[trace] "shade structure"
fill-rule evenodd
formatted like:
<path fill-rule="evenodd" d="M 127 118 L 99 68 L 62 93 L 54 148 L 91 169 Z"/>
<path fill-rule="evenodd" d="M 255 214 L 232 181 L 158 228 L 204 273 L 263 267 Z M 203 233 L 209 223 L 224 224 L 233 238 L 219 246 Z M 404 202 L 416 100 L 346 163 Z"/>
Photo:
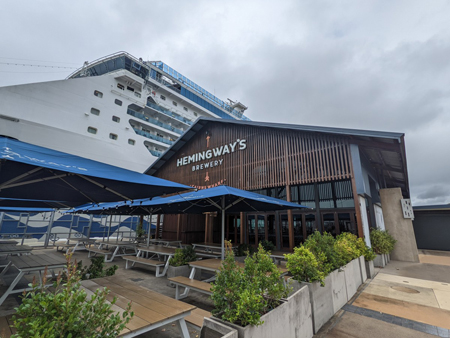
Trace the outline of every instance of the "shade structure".
<path fill-rule="evenodd" d="M 307 208 L 301 205 L 231 187 L 223 185 L 194 192 L 185 193 L 173 196 L 133 201 L 133 203 L 107 203 L 96 206 L 83 206 L 72 210 L 72 212 L 119 214 L 177 214 L 181 213 L 192 214 L 220 211 L 222 215 L 222 234 L 221 239 L 222 253 L 222 260 L 224 257 L 225 212 L 267 211 Z"/>
<path fill-rule="evenodd" d="M 123 200 L 132 200 L 147 197 L 158 196 L 192 189 L 191 187 L 116 167 L 77 156 L 3 137 L 0 137 L 0 199 L 10 198 L 9 203 L 14 199 L 22 199 L 44 201 L 57 201 L 60 207 L 68 207 L 90 202 L 94 203 Z"/>
<path fill-rule="evenodd" d="M 4 198 L 0 197 L 0 208 L 18 208 L 24 210 L 28 208 L 49 208 L 53 209 L 65 207 L 65 203 L 67 202 L 61 201 L 48 200 L 26 199 L 8 198 Z"/>

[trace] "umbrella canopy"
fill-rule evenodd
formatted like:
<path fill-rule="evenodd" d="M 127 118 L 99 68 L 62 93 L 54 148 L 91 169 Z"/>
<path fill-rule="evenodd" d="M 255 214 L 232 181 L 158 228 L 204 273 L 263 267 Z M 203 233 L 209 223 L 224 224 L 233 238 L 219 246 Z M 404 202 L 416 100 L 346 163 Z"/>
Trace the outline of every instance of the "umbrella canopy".
<path fill-rule="evenodd" d="M 122 214 L 173 214 L 185 213 L 188 214 L 197 214 L 207 212 L 221 211 L 222 215 L 222 260 L 224 257 L 224 244 L 225 212 L 270 211 L 305 208 L 305 206 L 266 196 L 223 185 L 221 186 L 173 196 L 135 201 L 131 203 L 109 203 L 96 206 L 84 206 L 72 210 L 72 212 Z"/>
<path fill-rule="evenodd" d="M 60 207 L 74 206 L 89 202 L 95 203 L 122 200 L 132 200 L 140 198 L 156 196 L 192 189 L 191 187 L 116 167 L 73 155 L 6 138 L 0 136 L 0 198 L 38 200 L 58 201 Z"/>
<path fill-rule="evenodd" d="M 0 208 L 17 208 L 21 209 L 32 208 L 51 208 L 53 209 L 58 208 L 62 208 L 66 206 L 66 202 L 62 201 L 46 200 L 28 199 L 6 198 L 0 197 Z"/>

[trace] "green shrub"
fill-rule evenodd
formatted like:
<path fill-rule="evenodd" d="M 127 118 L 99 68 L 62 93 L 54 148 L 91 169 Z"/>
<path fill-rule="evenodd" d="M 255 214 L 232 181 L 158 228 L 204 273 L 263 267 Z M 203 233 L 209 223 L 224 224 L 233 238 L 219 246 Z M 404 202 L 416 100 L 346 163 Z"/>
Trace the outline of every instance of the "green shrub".
<path fill-rule="evenodd" d="M 348 232 L 344 232 L 336 237 L 335 250 L 337 254 L 342 265 L 346 264 L 352 260 L 357 258 L 364 253 L 359 250 L 360 245 L 358 242 L 358 238 L 354 235 Z"/>
<path fill-rule="evenodd" d="M 294 279 L 300 282 L 312 282 L 316 281 L 320 282 L 323 287 L 324 285 L 325 273 L 323 272 L 319 263 L 316 257 L 310 250 L 303 246 L 294 248 L 294 253 L 285 255 L 287 262 L 286 266 L 289 271 L 293 276 Z"/>
<path fill-rule="evenodd" d="M 114 275 L 119 266 L 115 265 L 111 266 L 105 270 L 105 266 L 104 257 L 100 256 L 90 258 L 92 264 L 88 267 L 86 266 L 82 267 L 82 261 L 77 263 L 77 270 L 80 274 L 82 280 L 98 278 L 110 276 Z M 62 272 L 61 278 L 63 282 L 67 282 L 67 276 L 66 272 Z"/>
<path fill-rule="evenodd" d="M 248 244 L 244 243 L 243 244 L 239 244 L 237 248 L 235 253 L 236 257 L 240 257 L 250 255 L 252 255 L 255 251 L 254 247 Z"/>
<path fill-rule="evenodd" d="M 285 287 L 281 278 L 281 273 L 273 263 L 270 257 L 261 245 L 256 253 L 247 257 L 245 261 L 245 267 L 243 268 L 235 261 L 233 253 L 231 249 L 231 245 L 228 241 L 226 257 L 212 287 L 212 298 L 215 308 L 212 313 L 223 320 L 243 326 L 250 325 L 262 325 L 261 316 L 277 306 L 281 303 L 280 299 L 287 296 L 288 291 Z"/>
<path fill-rule="evenodd" d="M 194 246 L 188 245 L 190 246 L 186 246 L 182 249 L 176 249 L 175 252 L 174 256 L 169 260 L 169 265 L 176 267 L 186 265 L 190 262 L 197 260 L 197 256 L 193 247 Z"/>
<path fill-rule="evenodd" d="M 275 249 L 275 245 L 270 241 L 266 240 L 262 240 L 260 243 L 263 248 L 266 252 L 270 251 L 270 252 L 274 250 Z"/>
<path fill-rule="evenodd" d="M 340 257 L 335 250 L 335 243 L 336 239 L 330 234 L 324 231 L 323 236 L 319 231 L 315 231 L 314 233 L 310 235 L 304 243 L 303 246 L 313 253 L 318 261 L 321 271 L 323 271 L 326 276 L 332 271 L 340 267 L 346 263 L 342 264 Z"/>
<path fill-rule="evenodd" d="M 373 229 L 370 233 L 370 238 L 372 246 L 373 251 L 377 254 L 387 254 L 391 253 L 394 248 L 396 241 L 388 232 L 383 230 L 377 229 Z"/>
<path fill-rule="evenodd" d="M 111 308 L 115 303 L 116 299 L 109 303 L 106 298 L 109 292 L 106 288 L 96 290 L 92 296 L 88 297 L 85 290 L 80 285 L 80 272 L 76 270 L 76 263 L 71 263 L 70 254 L 67 258 L 68 275 L 66 284 L 59 275 L 54 285 L 53 291 L 49 291 L 35 283 L 29 285 L 34 288 L 22 296 L 22 304 L 16 309 L 17 313 L 13 316 L 14 326 L 17 331 L 12 337 L 17 338 L 37 337 L 41 338 L 72 337 L 100 338 L 117 337 L 133 316 L 133 312 L 130 312 L 131 303 L 122 314 L 115 314 Z M 43 282 L 45 286 L 45 277 Z"/>
<path fill-rule="evenodd" d="M 357 238 L 356 243 L 357 248 L 362 255 L 363 255 L 366 261 L 370 261 L 374 260 L 376 256 L 372 249 L 367 246 L 362 238 Z"/>

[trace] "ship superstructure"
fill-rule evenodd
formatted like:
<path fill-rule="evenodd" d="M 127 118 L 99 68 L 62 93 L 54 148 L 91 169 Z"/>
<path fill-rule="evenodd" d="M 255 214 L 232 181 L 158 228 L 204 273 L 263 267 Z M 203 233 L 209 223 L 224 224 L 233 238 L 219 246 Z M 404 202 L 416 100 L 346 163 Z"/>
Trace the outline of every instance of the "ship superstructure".
<path fill-rule="evenodd" d="M 125 52 L 120 52 L 91 62 L 85 62 L 82 67 L 63 80 L 4 87 L 0 88 L 0 135 L 17 139 L 21 141 L 64 152 L 135 171 L 143 172 L 174 143 L 177 138 L 183 134 L 198 117 L 205 116 L 228 119 L 247 119 L 243 114 L 247 107 L 239 102 L 224 102 L 161 61 L 145 61 L 136 58 Z"/>

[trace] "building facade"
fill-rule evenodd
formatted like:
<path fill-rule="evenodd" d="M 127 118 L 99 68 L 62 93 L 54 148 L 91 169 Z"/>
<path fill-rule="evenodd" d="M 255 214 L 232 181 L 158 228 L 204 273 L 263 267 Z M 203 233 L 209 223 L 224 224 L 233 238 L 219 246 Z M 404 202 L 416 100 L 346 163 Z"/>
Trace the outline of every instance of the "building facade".
<path fill-rule="evenodd" d="M 409 199 L 409 188 L 405 153 L 404 134 L 396 133 L 242 121 L 229 121 L 201 118 L 157 161 L 147 170 L 148 174 L 203 189 L 222 184 L 298 203 L 308 207 L 304 209 L 267 213 L 258 211 L 227 216 L 226 237 L 234 243 L 245 243 L 256 245 L 263 240 L 272 241 L 279 250 L 289 251 L 305 240 L 307 236 L 317 230 L 337 235 L 342 232 L 351 232 L 365 239 L 369 245 L 369 227 L 385 228 L 379 190 L 385 188 L 400 188 L 403 196 Z M 219 217 L 207 214 L 202 216 L 190 215 L 165 215 L 162 227 L 163 237 L 177 238 L 186 242 L 205 241 L 218 241 L 220 232 Z"/>

